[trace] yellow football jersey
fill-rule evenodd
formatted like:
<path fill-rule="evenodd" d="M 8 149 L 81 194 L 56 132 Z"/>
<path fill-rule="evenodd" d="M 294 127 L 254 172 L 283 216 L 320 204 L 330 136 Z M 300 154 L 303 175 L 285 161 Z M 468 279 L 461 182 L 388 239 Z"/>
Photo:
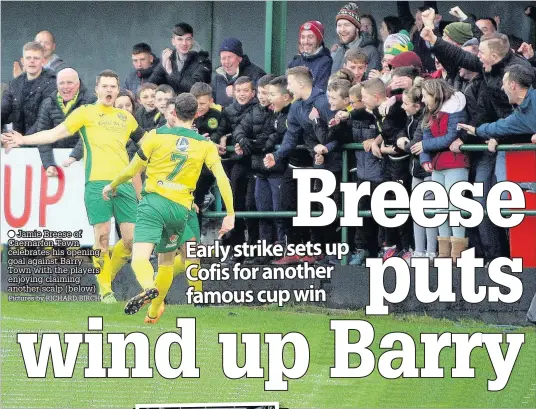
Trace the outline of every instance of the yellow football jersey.
<path fill-rule="evenodd" d="M 168 199 L 178 203 L 190 209 L 193 201 L 193 194 L 204 162 L 209 169 L 220 159 L 216 145 L 192 130 L 180 127 L 170 128 L 163 126 L 148 133 L 142 144 L 141 148 L 138 152 L 138 156 L 147 163 L 146 168 L 146 179 L 144 187 L 145 193 L 154 192 Z"/>
<path fill-rule="evenodd" d="M 99 104 L 80 106 L 68 116 L 63 123 L 71 134 L 79 131 L 83 139 L 86 181 L 111 181 L 124 168 L 128 165 L 129 161 L 126 145 L 130 137 L 137 142 L 143 137 L 144 133 L 133 116 L 129 112 L 113 107 L 109 107 Z"/>

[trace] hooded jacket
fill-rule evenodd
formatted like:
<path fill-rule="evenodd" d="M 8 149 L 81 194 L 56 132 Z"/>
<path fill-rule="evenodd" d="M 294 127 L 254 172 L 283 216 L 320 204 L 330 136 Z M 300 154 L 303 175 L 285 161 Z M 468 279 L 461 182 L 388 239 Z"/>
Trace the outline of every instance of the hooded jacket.
<path fill-rule="evenodd" d="M 161 61 L 147 81 L 157 85 L 166 84 L 170 85 L 174 90 L 177 95 L 185 92 L 189 92 L 192 86 L 197 82 L 202 82 L 210 84 L 211 80 L 212 64 L 208 52 L 202 51 L 196 42 L 194 49 L 193 47 L 187 54 L 182 68 L 179 72 L 177 64 L 177 51 L 174 49 L 170 57 L 172 70 L 170 75 L 167 73 Z"/>
<path fill-rule="evenodd" d="M 24 135 L 28 135 L 36 132 L 37 122 L 37 118 L 40 106 L 43 100 L 56 91 L 56 74 L 51 69 L 43 69 L 40 75 L 32 81 L 27 81 L 27 74 L 24 72 L 9 83 L 9 85 L 2 98 L 1 115 L 1 125 L 3 126 L 9 122 L 13 122 L 13 129 Z"/>
<path fill-rule="evenodd" d="M 327 89 L 327 84 L 331 73 L 332 65 L 332 58 L 328 49 L 323 44 L 320 49 L 316 53 L 309 55 L 304 53 L 296 55 L 288 64 L 288 68 L 300 66 L 305 66 L 309 68 L 313 77 L 313 86 L 320 89 L 325 90 Z"/>
<path fill-rule="evenodd" d="M 313 163 L 314 151 L 314 147 L 320 143 L 314 129 L 313 123 L 309 118 L 309 114 L 313 108 L 317 108 L 321 120 L 327 124 L 333 115 L 329 107 L 329 103 L 323 90 L 317 88 L 313 88 L 311 94 L 307 100 L 298 100 L 292 103 L 290 109 L 287 120 L 287 131 L 279 148 L 274 155 L 276 161 L 289 158 L 289 155 L 294 152 L 298 145 L 305 144 L 310 156 L 307 164 L 302 163 L 302 166 L 311 167 Z M 333 143 L 327 146 L 330 151 L 337 145 Z M 329 152 L 326 156 L 326 166 L 329 162 Z"/>
<path fill-rule="evenodd" d="M 149 68 L 139 70 L 135 70 L 129 73 L 125 80 L 124 87 L 128 90 L 132 91 L 136 97 L 139 88 L 142 84 L 146 82 L 152 82 L 148 79 L 153 73 L 153 72 L 160 63 L 160 59 L 154 54 L 152 54 L 153 58 L 153 62 Z"/>
<path fill-rule="evenodd" d="M 89 91 L 81 82 L 77 99 L 75 103 L 65 115 L 57 102 L 57 90 L 44 99 L 39 110 L 36 126 L 36 132 L 52 129 L 60 124 L 76 109 L 81 106 L 95 102 L 96 98 L 93 92 Z M 74 148 L 81 136 L 78 132 L 70 137 L 59 140 L 53 144 L 39 145 L 38 147 L 44 169 L 46 169 L 51 166 L 57 166 L 54 159 L 53 149 L 58 148 Z"/>
<path fill-rule="evenodd" d="M 469 155 L 463 152 L 459 153 L 452 152 L 449 148 L 452 142 L 458 138 L 460 133 L 457 129 L 457 123 L 464 123 L 467 119 L 467 115 L 465 111 L 466 99 L 462 92 L 456 92 L 449 100 L 444 103 L 438 114 L 430 118 L 428 127 L 424 129 L 422 145 L 423 145 L 423 151 L 420 155 L 420 160 L 421 164 L 432 161 L 433 169 L 437 171 L 456 168 L 469 168 Z M 432 152 L 434 155 L 432 159 Z"/>
<path fill-rule="evenodd" d="M 337 50 L 331 54 L 333 61 L 331 71 L 332 75 L 342 68 L 344 61 L 344 56 L 347 50 L 351 48 L 361 48 L 367 56 L 368 62 L 367 70 L 369 71 L 375 69 L 380 71 L 382 67 L 381 60 L 381 54 L 378 48 L 378 41 L 373 38 L 367 33 L 360 33 L 360 36 L 353 41 L 347 44 L 340 44 Z"/>
<path fill-rule="evenodd" d="M 228 85 L 232 85 L 239 76 L 248 76 L 253 82 L 255 88 L 257 83 L 257 82 L 262 76 L 266 75 L 265 71 L 256 65 L 252 63 L 247 55 L 244 55 L 239 65 L 237 73 L 233 77 L 229 78 L 224 70 L 222 66 L 221 66 L 216 69 L 212 79 L 213 94 L 215 103 L 225 107 L 233 103 L 233 98 L 227 96 L 226 89 Z"/>

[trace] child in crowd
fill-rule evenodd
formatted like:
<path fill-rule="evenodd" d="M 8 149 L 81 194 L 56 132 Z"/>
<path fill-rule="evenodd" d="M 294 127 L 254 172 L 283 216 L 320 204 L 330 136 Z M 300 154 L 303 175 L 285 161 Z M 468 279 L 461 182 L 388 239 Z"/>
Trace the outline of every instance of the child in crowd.
<path fill-rule="evenodd" d="M 192 87 L 190 91 L 196 99 L 198 104 L 198 110 L 194 121 L 194 125 L 197 130 L 197 132 L 206 137 L 211 139 L 214 137 L 220 122 L 221 116 L 222 115 L 221 106 L 214 104 L 212 93 L 212 87 L 208 84 L 201 82 L 197 82 Z"/>
<path fill-rule="evenodd" d="M 262 163 L 262 150 L 264 146 L 264 141 L 271 131 L 272 112 L 270 108 L 269 89 L 269 83 L 274 77 L 269 74 L 258 79 L 256 94 L 258 102 L 244 116 L 233 132 L 232 136 L 235 143 L 235 152 L 238 156 L 231 175 L 231 183 L 235 200 L 235 208 L 240 208 L 239 202 L 245 202 L 245 211 L 256 211 L 255 196 L 255 176 L 252 170 L 252 154 L 256 160 Z M 259 220 L 255 218 L 245 219 L 248 234 L 247 241 L 251 244 L 256 244 L 259 237 Z M 235 226 L 241 227 L 244 220 L 238 219 Z M 255 260 L 249 260 L 250 263 Z"/>
<path fill-rule="evenodd" d="M 349 81 L 351 83 L 353 83 L 354 79 L 354 75 L 349 69 L 345 68 L 342 68 L 330 76 L 328 81 L 328 85 L 334 81 L 341 79 Z"/>
<path fill-rule="evenodd" d="M 138 99 L 141 105 L 135 113 L 135 118 L 140 126 L 147 131 L 155 128 L 161 116 L 155 104 L 155 95 L 157 87 L 155 84 L 149 83 L 143 83 L 138 91 Z"/>
<path fill-rule="evenodd" d="M 384 169 L 385 180 L 402 183 L 409 193 L 411 185 L 411 176 L 409 170 L 409 155 L 403 150 L 397 147 L 396 142 L 400 131 L 404 130 L 406 125 L 406 114 L 402 107 L 402 101 L 398 101 L 394 96 L 388 99 L 386 95 L 386 87 L 382 80 L 377 78 L 362 82 L 362 99 L 367 109 L 374 114 L 379 132 L 382 137 L 381 148 L 382 155 L 386 155 Z M 397 255 L 407 260 L 412 256 L 409 251 L 412 245 L 411 222 L 409 221 L 399 228 L 386 228 L 384 234 L 385 245 L 383 251 L 384 259 Z M 395 195 L 388 194 L 385 199 L 393 200 Z"/>
<path fill-rule="evenodd" d="M 275 146 L 281 143 L 287 129 L 287 117 L 292 100 L 292 96 L 287 89 L 287 81 L 284 75 L 271 80 L 268 85 L 270 106 L 273 110 L 270 120 L 267 134 L 262 135 L 258 152 L 252 154 L 252 169 L 256 176 L 255 193 L 256 206 L 258 211 L 280 211 L 280 189 L 281 179 L 287 165 L 286 161 L 282 161 L 269 169 L 264 166 L 263 159 L 264 155 L 275 151 Z M 260 218 L 259 223 L 259 238 L 270 243 L 275 240 L 280 243 L 285 243 L 283 223 L 282 219 Z M 265 264 L 271 261 L 269 257 L 256 257 L 251 264 Z M 264 76 L 259 82 L 259 89 L 262 81 Z M 261 101 L 261 94 L 258 99 Z"/>
<path fill-rule="evenodd" d="M 218 145 L 218 149 L 222 159 L 224 168 L 230 180 L 233 192 L 234 206 L 236 211 L 244 211 L 246 208 L 246 200 L 245 193 L 248 191 L 243 187 L 237 184 L 242 182 L 244 170 L 243 166 L 237 163 L 237 159 L 242 159 L 235 153 L 229 156 L 226 152 L 226 146 L 235 146 L 236 142 L 232 135 L 242 120 L 253 108 L 257 102 L 255 95 L 255 91 L 253 82 L 248 76 L 242 76 L 235 81 L 233 87 L 234 98 L 232 103 L 223 110 L 217 130 L 212 136 L 212 140 Z M 227 245 L 238 245 L 245 243 L 245 223 L 243 219 L 236 219 L 235 228 L 224 238 Z M 227 261 L 232 264 L 242 261 L 230 256 Z"/>
<path fill-rule="evenodd" d="M 190 91 L 196 99 L 198 104 L 197 114 L 194 120 L 194 125 L 198 133 L 211 140 L 217 130 L 221 117 L 221 107 L 214 104 L 212 93 L 212 87 L 208 84 L 201 82 L 197 82 L 192 87 Z M 198 218 L 200 229 L 202 229 L 202 225 L 203 211 L 209 207 L 214 198 L 208 194 L 215 181 L 214 174 L 204 165 L 194 193 L 194 203 L 199 207 Z"/>
<path fill-rule="evenodd" d="M 351 113 L 340 111 L 335 115 L 336 120 L 340 120 L 340 124 L 334 128 L 345 134 L 339 138 L 346 142 L 363 143 L 366 149 L 354 151 L 355 163 L 355 173 L 357 186 L 364 182 L 371 182 L 371 193 L 384 180 L 383 172 L 382 157 L 379 146 L 382 142 L 376 124 L 376 119 L 373 114 L 367 111 L 362 101 L 361 84 L 356 84 L 349 89 L 349 101 L 352 108 Z M 376 255 L 378 251 L 378 226 L 372 218 L 364 218 L 362 227 L 355 229 L 354 241 L 355 249 L 349 260 L 349 265 L 361 265 L 369 255 Z M 360 201 L 359 206 L 361 210 L 370 210 L 370 196 L 365 196 Z M 320 264 L 328 264 L 335 265 L 340 264 L 340 260 L 335 256 L 327 256 Z"/>
<path fill-rule="evenodd" d="M 420 154 L 420 161 L 424 169 L 432 172 L 432 180 L 441 184 L 447 192 L 455 183 L 468 180 L 469 172 L 469 156 L 464 152 L 456 153 L 449 150 L 451 143 L 458 138 L 457 124 L 466 122 L 467 116 L 465 111 L 466 99 L 463 93 L 457 91 L 441 79 L 432 79 L 424 82 L 422 88 L 423 101 L 426 107 L 422 124 L 423 130 L 423 140 L 413 145 L 411 149 L 412 154 Z M 468 240 L 465 235 L 465 226 L 450 227 L 447 219 L 439 228 L 439 257 L 450 257 L 455 261 L 468 246 Z M 455 210 L 454 206 L 449 202 L 449 210 Z"/>
<path fill-rule="evenodd" d="M 344 59 L 343 68 L 347 69 L 352 72 L 353 76 L 353 85 L 357 84 L 367 79 L 368 57 L 362 49 L 358 48 L 350 48 L 345 54 Z"/>
<path fill-rule="evenodd" d="M 412 146 L 422 140 L 423 133 L 422 128 L 422 121 L 424 114 L 424 105 L 422 101 L 422 79 L 418 78 L 412 88 L 405 90 L 402 97 L 403 101 L 402 107 L 408 116 L 406 129 L 400 133 L 397 142 L 399 148 L 409 152 Z M 413 227 L 415 247 L 413 254 L 414 257 L 429 257 L 431 260 L 437 256 L 437 228 L 425 228 L 414 222 Z M 423 168 L 420 163 L 418 156 L 412 155 L 411 158 L 412 190 L 422 182 L 431 180 L 431 173 Z"/>
<path fill-rule="evenodd" d="M 318 110 L 314 107 L 309 117 L 313 122 L 313 128 L 315 132 L 316 139 L 307 138 L 305 144 L 309 151 L 314 153 L 314 166 L 317 168 L 322 168 L 330 171 L 334 174 L 337 181 L 337 186 L 339 186 L 342 174 L 342 155 L 340 150 L 340 146 L 351 141 L 351 135 L 345 132 L 346 126 L 341 124 L 341 120 L 348 117 L 350 82 L 343 79 L 334 80 L 328 85 L 327 94 L 329 108 L 335 115 L 330 119 L 328 123 L 320 117 Z M 338 219 L 322 231 L 321 240 L 322 244 L 339 242 L 340 238 L 337 235 L 337 229 L 339 225 Z M 333 195 L 336 204 L 340 202 L 340 191 L 337 187 Z M 321 181 L 316 180 L 313 187 L 314 191 L 320 191 L 322 187 Z"/>
<path fill-rule="evenodd" d="M 155 105 L 159 113 L 157 121 L 155 127 L 156 128 L 160 127 L 166 124 L 165 111 L 168 105 L 169 100 L 175 97 L 175 93 L 172 87 L 166 84 L 162 84 L 156 88 L 155 95 Z"/>
<path fill-rule="evenodd" d="M 378 185 L 384 181 L 383 161 L 380 149 L 381 139 L 376 123 L 376 119 L 372 113 L 368 112 L 362 100 L 362 86 L 358 84 L 352 87 L 349 92 L 352 108 L 350 124 L 353 142 L 364 144 L 364 150 L 355 150 L 356 166 L 356 179 L 357 185 L 367 181 L 371 183 L 371 195 Z M 349 265 L 362 265 L 367 257 L 377 255 L 379 247 L 378 242 L 379 231 L 377 223 L 371 218 L 364 218 L 362 227 L 356 229 L 354 239 L 355 250 L 349 260 Z M 370 196 L 366 196 L 360 200 L 360 210 L 371 210 Z"/>

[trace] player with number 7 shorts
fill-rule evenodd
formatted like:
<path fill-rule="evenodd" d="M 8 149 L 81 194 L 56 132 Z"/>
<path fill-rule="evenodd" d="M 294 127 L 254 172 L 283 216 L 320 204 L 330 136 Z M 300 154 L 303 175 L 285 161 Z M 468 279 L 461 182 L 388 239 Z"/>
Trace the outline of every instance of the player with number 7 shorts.
<path fill-rule="evenodd" d="M 156 323 L 164 311 L 164 300 L 173 280 L 173 266 L 175 251 L 189 232 L 199 231 L 197 215 L 193 207 L 193 194 L 204 163 L 213 172 L 227 210 L 227 215 L 223 220 L 220 236 L 233 229 L 235 220 L 231 187 L 222 165 L 216 145 L 191 129 L 197 109 L 197 100 L 191 93 L 184 93 L 176 98 L 175 111 L 170 116 L 172 122 L 147 134 L 139 150 L 131 162 L 102 192 L 105 199 L 119 187 L 144 168 L 146 172 L 146 178 L 142 201 L 139 203 L 134 235 L 132 267 L 143 291 L 129 300 L 125 307 L 125 314 L 135 314 L 144 306 L 150 303 L 145 322 L 152 324 Z M 155 246 L 158 254 L 158 272 L 155 279 L 150 257 Z M 192 276 L 196 276 L 197 271 L 191 271 Z"/>

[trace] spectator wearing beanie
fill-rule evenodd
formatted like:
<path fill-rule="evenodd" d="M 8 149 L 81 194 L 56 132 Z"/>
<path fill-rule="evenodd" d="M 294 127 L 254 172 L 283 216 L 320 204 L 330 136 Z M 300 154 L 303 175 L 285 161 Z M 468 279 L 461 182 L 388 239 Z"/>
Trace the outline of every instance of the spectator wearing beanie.
<path fill-rule="evenodd" d="M 333 74 L 342 68 L 344 61 L 344 57 L 348 49 L 358 48 L 362 49 L 367 56 L 369 70 L 374 69 L 381 70 L 381 54 L 377 47 L 377 39 L 375 39 L 366 32 L 361 32 L 360 15 L 358 10 L 358 6 L 354 3 L 348 3 L 340 10 L 336 17 L 337 31 L 339 38 L 339 46 L 336 51 L 331 54 L 333 61 L 331 73 Z"/>
<path fill-rule="evenodd" d="M 444 40 L 460 47 L 473 38 L 473 32 L 470 24 L 461 22 L 456 22 L 448 24 L 444 29 L 443 34 L 443 40 Z"/>
<path fill-rule="evenodd" d="M 153 83 L 157 85 L 166 84 L 171 86 L 177 95 L 184 92 L 189 92 L 192 85 L 198 82 L 210 83 L 211 78 L 212 64 L 207 52 L 201 50 L 199 45 L 193 40 L 193 30 L 192 26 L 186 23 L 178 23 L 172 30 L 172 44 L 175 50 L 165 49 L 162 54 L 162 58 L 160 63 L 149 78 L 148 82 Z"/>
<path fill-rule="evenodd" d="M 416 53 L 412 51 L 407 51 L 397 55 L 390 61 L 390 65 L 393 69 L 401 67 L 414 67 L 419 70 L 421 74 L 424 70 L 422 61 Z"/>
<path fill-rule="evenodd" d="M 311 72 L 313 76 L 313 87 L 321 89 L 325 91 L 327 87 L 328 80 L 331 72 L 332 62 L 332 58 L 329 51 L 324 44 L 324 27 L 322 23 L 318 21 L 309 21 L 300 26 L 299 37 L 300 46 L 303 51 L 292 59 L 288 65 L 288 69 L 299 66 L 306 66 Z"/>
<path fill-rule="evenodd" d="M 212 79 L 212 86 L 215 103 L 225 107 L 229 105 L 233 102 L 233 85 L 237 78 L 243 76 L 247 76 L 252 80 L 255 88 L 259 79 L 266 74 L 263 69 L 252 63 L 247 55 L 243 53 L 243 49 L 241 41 L 235 38 L 226 38 L 222 43 L 219 50 L 221 66 L 216 69 Z"/>
<path fill-rule="evenodd" d="M 384 55 L 384 60 L 389 62 L 397 56 L 405 52 L 413 51 L 413 44 L 409 37 L 409 33 L 405 30 L 403 30 L 395 34 L 391 34 L 385 39 L 383 47 Z"/>

